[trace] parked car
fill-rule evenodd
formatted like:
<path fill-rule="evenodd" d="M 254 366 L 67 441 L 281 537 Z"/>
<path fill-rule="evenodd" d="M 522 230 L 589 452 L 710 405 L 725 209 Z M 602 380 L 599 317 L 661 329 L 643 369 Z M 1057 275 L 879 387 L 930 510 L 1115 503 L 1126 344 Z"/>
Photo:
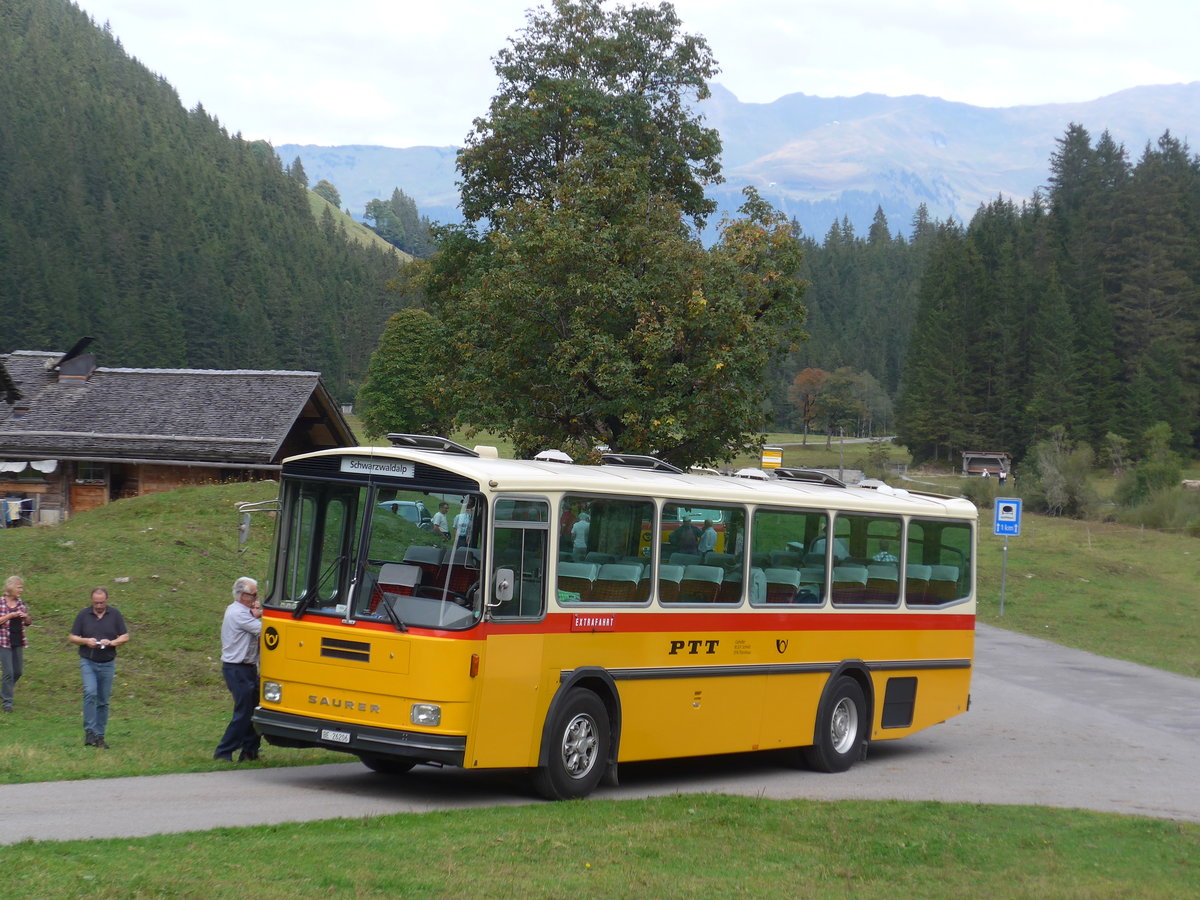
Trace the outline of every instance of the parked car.
<path fill-rule="evenodd" d="M 427 531 L 432 530 L 432 516 L 423 501 L 394 500 L 388 500 L 379 503 L 378 506 L 395 514 L 402 516 L 422 529 Z"/>

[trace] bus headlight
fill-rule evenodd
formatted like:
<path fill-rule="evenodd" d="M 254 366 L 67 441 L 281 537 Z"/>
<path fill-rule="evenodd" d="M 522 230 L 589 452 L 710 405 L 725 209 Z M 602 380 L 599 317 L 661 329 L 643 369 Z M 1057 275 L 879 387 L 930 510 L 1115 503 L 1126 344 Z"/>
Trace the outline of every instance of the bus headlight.
<path fill-rule="evenodd" d="M 282 693 L 280 683 L 267 681 L 263 683 L 263 698 L 266 702 L 275 703 L 281 702 L 281 697 Z"/>
<path fill-rule="evenodd" d="M 410 711 L 410 720 L 412 724 L 426 726 L 438 726 L 441 722 L 441 710 L 440 706 L 432 704 L 413 704 Z"/>

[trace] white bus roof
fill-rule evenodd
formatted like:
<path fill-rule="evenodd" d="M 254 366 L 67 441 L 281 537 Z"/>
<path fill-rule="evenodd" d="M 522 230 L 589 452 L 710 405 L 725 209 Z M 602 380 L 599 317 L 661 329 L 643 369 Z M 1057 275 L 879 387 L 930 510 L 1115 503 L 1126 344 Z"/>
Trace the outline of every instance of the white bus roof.
<path fill-rule="evenodd" d="M 675 473 L 618 465 L 590 466 L 547 461 L 479 457 L 458 453 L 383 446 L 359 446 L 318 451 L 289 458 L 284 463 L 335 456 L 375 457 L 379 459 L 419 461 L 477 482 L 486 493 L 606 493 L 688 500 L 702 506 L 707 503 L 801 506 L 895 514 L 937 515 L 976 519 L 977 509 L 968 500 L 889 487 L 845 487 L 781 478 L 762 480 L 723 475 Z"/>

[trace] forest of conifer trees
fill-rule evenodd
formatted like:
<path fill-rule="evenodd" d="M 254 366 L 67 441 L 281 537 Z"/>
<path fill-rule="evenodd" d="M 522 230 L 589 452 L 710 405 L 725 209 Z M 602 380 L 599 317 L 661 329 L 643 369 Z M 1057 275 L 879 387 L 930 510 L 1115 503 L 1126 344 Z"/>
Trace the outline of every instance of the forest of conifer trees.
<path fill-rule="evenodd" d="M 126 55 L 115 37 L 66 0 L 6 0 L 0 7 L 0 266 L 0 330 L 4 349 L 67 349 L 82 335 L 94 336 L 101 365 L 320 370 L 336 395 L 349 399 L 397 299 L 383 288 L 398 266 L 397 256 L 350 243 L 330 219 L 319 223 L 310 212 L 304 185 L 287 175 L 269 144 L 232 137 L 201 107 L 185 111 L 174 88 Z"/>
<path fill-rule="evenodd" d="M 1106 132 L 1094 141 L 1084 126 L 1070 124 L 1050 161 L 1050 183 L 1022 204 L 1001 197 L 980 208 L 968 225 L 930 220 L 920 211 L 908 236 L 893 236 L 880 212 L 866 237 L 858 237 L 847 220 L 833 226 L 820 244 L 809 239 L 805 250 L 810 341 L 792 353 L 770 386 L 777 420 L 798 428 L 795 379 L 803 371 L 825 374 L 815 425 L 855 434 L 895 432 L 917 459 L 955 463 L 961 449 L 1001 449 L 1020 458 L 1061 425 L 1068 440 L 1101 449 L 1115 435 L 1128 441 L 1136 456 L 1155 422 L 1169 425 L 1173 450 L 1193 454 L 1200 435 L 1195 419 L 1200 391 L 1200 348 L 1196 343 L 1200 298 L 1200 159 L 1168 132 L 1144 148 L 1136 163 Z"/>
<path fill-rule="evenodd" d="M 1111 433 L 1132 441 L 1136 451 L 1155 422 L 1169 425 L 1173 449 L 1191 452 L 1198 436 L 1195 414 L 1200 388 L 1200 349 L 1196 342 L 1200 301 L 1200 160 L 1168 132 L 1144 150 L 1135 164 L 1106 132 L 1094 142 L 1085 128 L 1073 123 L 1058 142 L 1047 193 L 1021 205 L 1000 199 L 981 209 L 966 229 L 946 224 L 937 230 L 921 282 L 898 417 L 898 434 L 918 458 L 936 457 L 968 446 L 1005 448 L 1019 457 L 1061 425 L 1070 440 L 1101 447 Z"/>

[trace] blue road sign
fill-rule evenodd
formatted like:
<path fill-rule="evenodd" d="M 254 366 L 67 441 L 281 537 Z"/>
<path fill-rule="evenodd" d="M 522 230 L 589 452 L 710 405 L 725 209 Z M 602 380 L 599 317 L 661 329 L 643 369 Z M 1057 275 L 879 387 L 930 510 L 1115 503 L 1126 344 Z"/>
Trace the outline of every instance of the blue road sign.
<path fill-rule="evenodd" d="M 994 534 L 1002 536 L 1020 536 L 1022 500 L 1014 498 L 996 498 L 995 505 Z"/>

